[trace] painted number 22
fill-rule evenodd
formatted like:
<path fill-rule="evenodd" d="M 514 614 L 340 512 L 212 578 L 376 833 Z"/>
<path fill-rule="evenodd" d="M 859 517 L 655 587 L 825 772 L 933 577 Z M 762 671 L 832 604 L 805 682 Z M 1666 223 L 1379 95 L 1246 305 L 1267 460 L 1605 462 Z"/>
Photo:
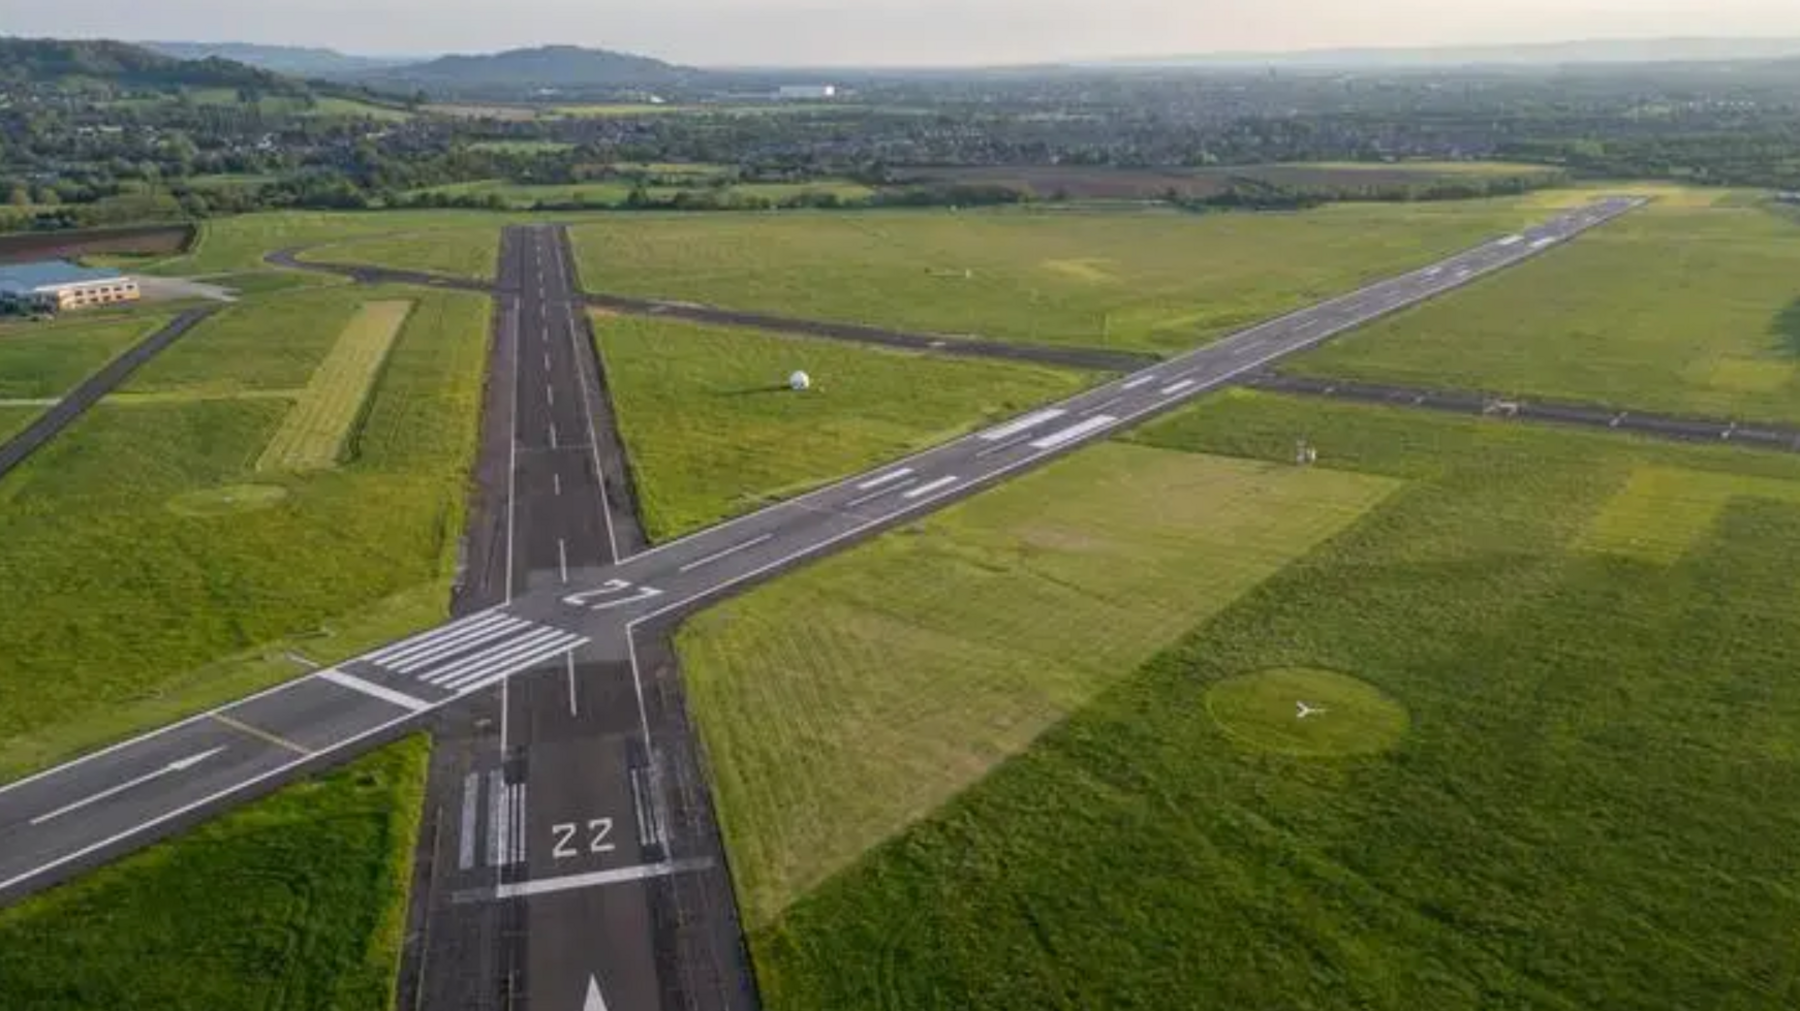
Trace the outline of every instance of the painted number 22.
<path fill-rule="evenodd" d="M 576 839 L 582 828 L 579 823 L 558 823 L 551 827 L 556 840 L 552 850 L 553 858 L 560 860 L 581 856 Z M 602 854 L 615 851 L 616 845 L 607 841 L 612 831 L 614 823 L 612 818 L 598 818 L 587 821 L 586 826 L 589 837 L 587 852 L 591 854 Z"/>

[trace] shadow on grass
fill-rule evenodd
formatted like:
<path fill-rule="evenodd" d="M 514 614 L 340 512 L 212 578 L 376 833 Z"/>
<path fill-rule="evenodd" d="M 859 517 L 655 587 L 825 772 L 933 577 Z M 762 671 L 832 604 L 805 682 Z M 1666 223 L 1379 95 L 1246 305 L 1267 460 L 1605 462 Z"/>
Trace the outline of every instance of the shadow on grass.
<path fill-rule="evenodd" d="M 1800 299 L 1796 299 L 1775 316 L 1769 332 L 1776 340 L 1775 348 L 1791 357 L 1800 358 Z"/>
<path fill-rule="evenodd" d="M 776 384 L 723 390 L 718 391 L 717 395 L 727 397 L 735 397 L 765 395 L 785 393 L 791 392 L 789 387 L 785 382 Z M 1800 354 L 1800 350 L 1796 350 L 1796 354 Z M 1795 339 L 1800 342 L 1800 336 Z"/>

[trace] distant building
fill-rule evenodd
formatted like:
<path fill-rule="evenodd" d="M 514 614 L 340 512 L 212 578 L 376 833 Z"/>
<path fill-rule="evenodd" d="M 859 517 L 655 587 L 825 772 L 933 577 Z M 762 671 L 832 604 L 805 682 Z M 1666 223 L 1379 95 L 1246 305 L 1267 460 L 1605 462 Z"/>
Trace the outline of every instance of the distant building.
<path fill-rule="evenodd" d="M 141 296 L 136 281 L 116 271 L 81 267 L 64 261 L 43 261 L 0 266 L 0 307 L 20 311 L 46 311 L 55 312 L 137 300 Z"/>
<path fill-rule="evenodd" d="M 776 97 L 781 100 L 827 100 L 837 97 L 838 87 L 830 84 L 818 84 L 816 85 L 788 85 L 779 87 Z"/>

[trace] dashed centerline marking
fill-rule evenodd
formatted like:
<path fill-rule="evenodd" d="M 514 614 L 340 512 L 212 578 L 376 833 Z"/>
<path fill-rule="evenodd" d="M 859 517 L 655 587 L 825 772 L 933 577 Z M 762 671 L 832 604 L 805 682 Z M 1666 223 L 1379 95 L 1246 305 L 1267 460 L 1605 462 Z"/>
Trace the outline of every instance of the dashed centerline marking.
<path fill-rule="evenodd" d="M 851 500 L 846 504 L 846 508 L 855 508 L 901 490 L 917 482 L 917 478 L 909 477 L 905 479 Z"/>
<path fill-rule="evenodd" d="M 1180 381 L 1162 389 L 1160 392 L 1162 396 L 1173 396 L 1178 395 L 1193 388 L 1198 385 L 1196 381 L 1190 379 Z"/>
<path fill-rule="evenodd" d="M 1030 444 L 1034 449 L 1045 450 L 1053 449 L 1115 424 L 1119 419 L 1110 415 L 1101 414 L 1075 425 L 1034 441 Z"/>
<path fill-rule="evenodd" d="M 856 486 L 858 491 L 867 491 L 906 478 L 914 473 L 912 468 L 902 467 L 866 481 Z"/>
<path fill-rule="evenodd" d="M 926 495 L 954 484 L 960 479 L 956 476 L 952 475 L 921 485 L 906 492 L 903 496 L 907 500 L 917 499 Z"/>
<path fill-rule="evenodd" d="M 683 574 L 768 542 L 774 538 L 774 534 L 770 533 L 725 549 L 682 566 L 677 570 Z"/>

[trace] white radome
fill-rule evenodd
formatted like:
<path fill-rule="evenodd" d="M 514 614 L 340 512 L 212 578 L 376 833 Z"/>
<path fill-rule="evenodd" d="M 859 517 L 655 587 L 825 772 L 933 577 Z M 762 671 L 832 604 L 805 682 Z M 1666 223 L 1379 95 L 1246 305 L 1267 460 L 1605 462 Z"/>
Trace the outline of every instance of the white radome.
<path fill-rule="evenodd" d="M 811 380 L 809 375 L 804 371 L 794 371 L 789 378 L 788 383 L 791 390 L 798 391 L 806 391 L 810 389 L 811 385 Z"/>

